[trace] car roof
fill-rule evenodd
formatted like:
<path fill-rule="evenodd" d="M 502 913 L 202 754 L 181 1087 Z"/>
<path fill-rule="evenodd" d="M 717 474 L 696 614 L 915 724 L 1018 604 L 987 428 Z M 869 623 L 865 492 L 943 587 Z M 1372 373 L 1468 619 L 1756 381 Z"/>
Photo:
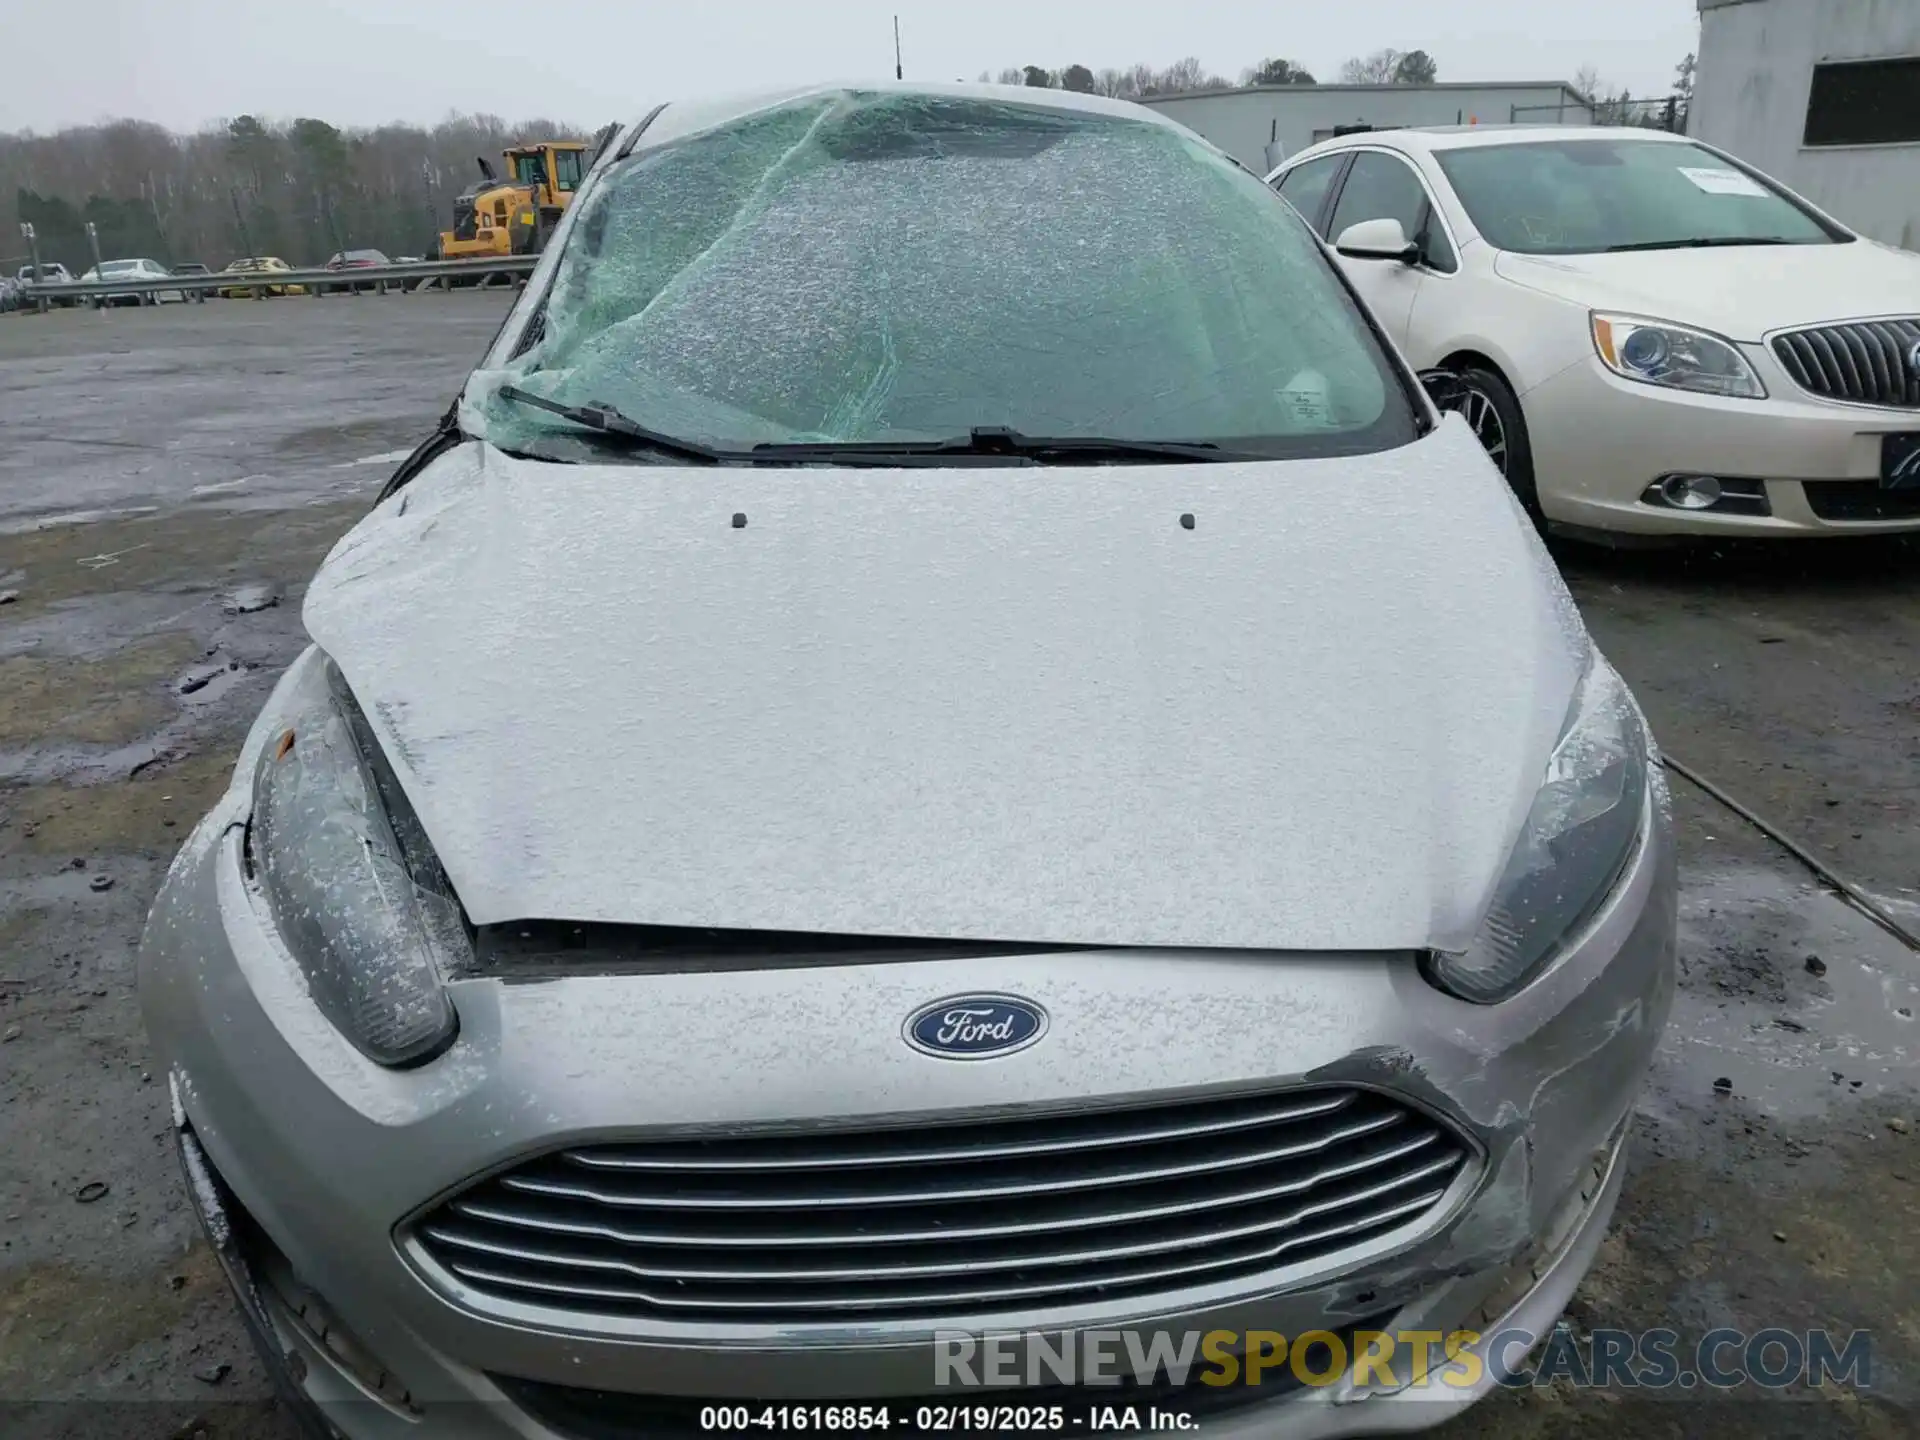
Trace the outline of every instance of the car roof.
<path fill-rule="evenodd" d="M 1181 130 L 1177 123 L 1153 110 L 1125 101 L 1059 89 L 960 82 L 951 83 L 917 82 L 890 79 L 822 83 L 666 103 L 649 121 L 637 121 L 614 147 L 616 154 L 631 148 L 651 148 L 810 96 L 847 95 L 906 95 L 966 99 L 985 99 L 1056 111 L 1101 114 Z M 645 132 L 635 135 L 636 127 L 644 122 Z"/>
<path fill-rule="evenodd" d="M 1412 153 L 1435 153 L 1458 149 L 1577 140 L 1645 141 L 1651 143 L 1692 143 L 1687 136 L 1638 127 L 1543 124 L 1482 124 L 1394 128 L 1357 131 L 1316 143 L 1288 157 L 1280 168 L 1289 168 L 1306 157 L 1370 145 L 1382 145 Z"/>

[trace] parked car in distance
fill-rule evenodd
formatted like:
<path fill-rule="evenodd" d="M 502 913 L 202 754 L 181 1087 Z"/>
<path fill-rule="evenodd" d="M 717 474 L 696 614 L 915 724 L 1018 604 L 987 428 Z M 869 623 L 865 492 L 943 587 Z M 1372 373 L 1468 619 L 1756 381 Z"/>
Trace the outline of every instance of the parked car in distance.
<path fill-rule="evenodd" d="M 56 262 L 45 262 L 36 267 L 30 263 L 19 267 L 15 279 L 22 289 L 35 284 L 71 284 L 74 278 L 62 263 Z M 49 302 L 53 307 L 73 307 L 77 302 L 71 298 L 55 298 Z M 21 303 L 25 303 L 24 292 Z"/>
<path fill-rule="evenodd" d="M 564 284 L 526 288 L 445 416 L 315 575 L 300 612 L 310 639 L 259 712 L 228 784 L 168 870 L 143 934 L 138 988 L 192 1201 L 289 1407 L 325 1417 L 301 1433 L 442 1440 L 693 1434 L 715 1405 L 809 1396 L 902 1409 L 1030 1397 L 1035 1407 L 1102 1402 L 1126 1379 L 1221 1440 L 1415 1431 L 1508 1383 L 1596 1257 L 1623 1180 L 1636 1102 L 1674 995 L 1677 881 L 1669 801 L 1643 716 L 1469 426 L 1435 407 L 1307 226 L 1246 170 L 1156 111 L 1068 90 L 883 82 L 660 106 L 590 172 L 555 243 Z M 1284 1334 L 1314 1385 L 1215 1368 L 1142 1375 L 1209 1330 Z M 1053 1390 L 1038 1351 L 951 1368 L 948 1335 L 1104 1338 L 1106 1374 Z M 1450 1336 L 1429 1388 L 1345 1362 L 1363 1331 Z"/>
<path fill-rule="evenodd" d="M 171 266 L 172 274 L 184 277 L 209 277 L 213 273 L 208 266 L 199 262 L 181 262 Z M 189 299 L 202 300 L 216 297 L 220 292 L 210 289 L 201 289 L 189 293 Z"/>
<path fill-rule="evenodd" d="M 326 263 L 324 268 L 335 271 L 346 269 L 373 268 L 386 266 L 392 263 L 384 253 L 376 249 L 354 249 L 336 253 Z"/>
<path fill-rule="evenodd" d="M 1337 251 L 1348 276 L 1412 363 L 1458 371 L 1463 411 L 1522 501 L 1553 527 L 1602 535 L 1806 536 L 1920 529 L 1920 256 L 1865 239 L 1753 167 L 1695 140 L 1641 129 L 1483 126 L 1369 132 L 1337 138 L 1300 152 L 1267 177 Z"/>
<path fill-rule="evenodd" d="M 354 249 L 336 253 L 325 263 L 326 270 L 338 272 L 342 271 L 385 268 L 392 263 L 384 253 L 376 249 Z M 356 284 L 343 287 L 357 293 L 364 288 Z"/>
<path fill-rule="evenodd" d="M 292 267 L 283 259 L 270 257 L 245 257 L 231 262 L 222 273 L 245 277 L 259 277 L 263 280 L 274 275 L 290 271 Z M 269 296 L 305 294 L 305 287 L 299 284 L 275 283 L 256 283 L 240 284 L 222 287 L 219 293 L 225 298 L 249 298 L 256 293 L 256 284 L 259 293 Z"/>
<path fill-rule="evenodd" d="M 174 272 L 150 258 L 109 260 L 89 269 L 81 278 L 82 282 L 100 282 L 156 280 L 167 278 Z M 186 293 L 178 290 L 164 291 L 157 290 L 99 297 L 88 301 L 92 307 L 159 304 L 171 301 L 186 302 Z"/>

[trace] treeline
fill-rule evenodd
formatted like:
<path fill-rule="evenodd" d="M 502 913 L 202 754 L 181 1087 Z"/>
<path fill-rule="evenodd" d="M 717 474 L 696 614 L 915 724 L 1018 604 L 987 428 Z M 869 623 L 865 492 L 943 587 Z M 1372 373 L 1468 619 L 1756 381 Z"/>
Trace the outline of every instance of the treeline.
<path fill-rule="evenodd" d="M 1055 70 L 1032 65 L 1008 67 L 995 74 L 983 71 L 977 78 L 1002 84 L 1055 88 L 1122 99 L 1249 86 L 1287 84 L 1310 85 L 1320 83 L 1304 65 L 1289 59 L 1268 58 L 1241 70 L 1237 83 L 1207 69 L 1197 57 L 1186 57 L 1165 68 L 1140 63 L 1128 68 L 1104 68 L 1096 72 L 1079 63 Z M 1433 84 L 1437 78 L 1437 63 L 1423 50 L 1401 51 L 1389 48 L 1344 61 L 1337 78 L 1341 84 Z"/>
<path fill-rule="evenodd" d="M 312 117 L 278 124 L 247 115 L 188 136 L 132 119 L 44 134 L 0 134 L 0 265 L 10 274 L 28 255 L 19 222 L 35 225 L 41 258 L 80 273 L 93 262 L 85 226 L 93 222 L 103 258 L 148 256 L 170 264 L 194 260 L 216 268 L 244 255 L 277 255 L 295 265 L 318 264 L 339 249 L 376 247 L 390 255 L 432 255 L 438 232 L 452 227 L 454 200 L 478 178 L 477 156 L 497 166 L 502 148 L 525 140 L 589 138 L 582 128 L 539 118 L 511 124 L 496 115 L 454 115 L 430 128 L 398 124 L 346 131 Z M 1290 59 L 1267 59 L 1247 67 L 1233 83 L 1189 56 L 1163 68 L 1140 64 L 1124 69 L 1011 67 L 979 79 L 1128 98 L 1251 85 L 1319 83 L 1306 67 Z M 1575 87 L 1594 98 L 1601 123 L 1680 127 L 1691 95 L 1695 57 L 1688 55 L 1677 69 L 1674 95 L 1646 101 L 1604 85 L 1590 67 L 1575 75 Z M 1427 52 L 1385 49 L 1343 63 L 1340 83 L 1427 84 L 1437 80 L 1437 64 Z"/>
<path fill-rule="evenodd" d="M 27 257 L 19 223 L 33 224 L 42 261 L 63 263 L 76 275 L 94 262 L 84 226 L 93 222 L 103 258 L 146 256 L 171 264 L 194 260 L 217 269 L 244 255 L 276 255 L 295 265 L 317 264 L 346 248 L 377 248 L 391 255 L 431 256 L 438 232 L 452 227 L 454 200 L 480 177 L 476 158 L 485 156 L 498 171 L 504 146 L 539 139 L 588 139 L 583 129 L 540 118 L 512 124 L 494 115 L 453 116 L 430 128 L 394 124 L 366 130 L 344 130 L 312 117 L 279 124 L 248 115 L 195 134 L 180 135 L 148 122 L 125 120 L 47 134 L 0 134 L 0 252 L 9 273 Z"/>

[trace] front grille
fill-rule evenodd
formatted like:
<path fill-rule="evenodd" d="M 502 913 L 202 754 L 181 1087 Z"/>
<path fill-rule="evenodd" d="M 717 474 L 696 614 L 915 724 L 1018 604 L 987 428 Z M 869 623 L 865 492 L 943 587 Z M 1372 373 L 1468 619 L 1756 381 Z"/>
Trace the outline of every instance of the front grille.
<path fill-rule="evenodd" d="M 1091 1111 L 865 1130 L 821 1130 L 598 1145 L 552 1153 L 480 1182 L 429 1213 L 414 1232 L 429 1256 L 474 1291 L 497 1299 L 591 1312 L 682 1320 L 807 1323 L 963 1315 L 1160 1293 L 1334 1262 L 1370 1241 L 1385 1246 L 1411 1239 L 1470 1161 L 1470 1150 L 1450 1127 L 1382 1093 L 1342 1088 L 1317 1088 Z"/>
<path fill-rule="evenodd" d="M 1818 518 L 1831 521 L 1863 521 L 1920 519 L 1920 488 L 1886 489 L 1876 480 L 1804 482 L 1803 488 L 1809 507 Z"/>
<path fill-rule="evenodd" d="M 1920 317 L 1850 323 L 1797 331 L 1777 336 L 1772 343 L 1775 354 L 1797 385 L 1815 395 L 1875 406 L 1920 408 L 1920 365 L 1915 364 L 1915 347 L 1920 344 Z"/>

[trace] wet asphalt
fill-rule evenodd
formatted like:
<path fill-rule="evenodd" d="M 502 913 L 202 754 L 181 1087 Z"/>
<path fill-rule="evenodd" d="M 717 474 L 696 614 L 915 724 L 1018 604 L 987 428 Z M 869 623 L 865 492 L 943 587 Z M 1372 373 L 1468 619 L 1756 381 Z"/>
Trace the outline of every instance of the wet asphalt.
<path fill-rule="evenodd" d="M 271 299 L 0 318 L 0 593 L 0 687 L 0 1435 L 290 1437 L 185 1203 L 131 986 L 142 919 L 179 839 L 223 785 L 247 721 L 301 641 L 297 608 L 308 575 L 446 403 L 504 315 L 504 294 Z M 1871 1389 L 1576 1391 L 1562 1383 L 1499 1395 L 1440 1432 L 1447 1436 L 1896 1436 L 1920 1433 L 1920 1008 L 1920 955 L 1836 896 L 1757 828 L 1675 777 L 1683 879 L 1681 979 L 1673 1020 L 1637 1116 L 1632 1165 L 1612 1232 L 1567 1317 L 1574 1329 L 1674 1327 L 1686 1342 L 1718 1326 L 1872 1333 Z M 1664 747 L 1920 931 L 1920 545 L 1863 541 L 1617 553 L 1555 547 L 1592 631 L 1640 696 Z"/>

